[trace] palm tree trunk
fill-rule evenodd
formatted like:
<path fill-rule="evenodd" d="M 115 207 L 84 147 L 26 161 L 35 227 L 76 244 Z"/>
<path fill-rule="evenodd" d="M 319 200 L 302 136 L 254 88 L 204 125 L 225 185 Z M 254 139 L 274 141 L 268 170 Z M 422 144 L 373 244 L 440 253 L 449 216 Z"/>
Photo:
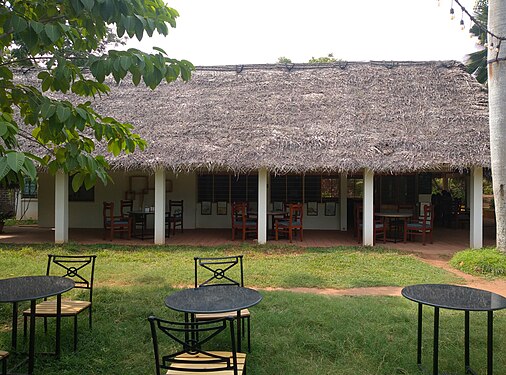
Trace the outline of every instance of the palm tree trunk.
<path fill-rule="evenodd" d="M 490 140 L 492 172 L 497 233 L 496 236 L 497 248 L 506 254 L 506 134 L 506 60 L 500 60 L 506 58 L 506 41 L 503 41 L 499 54 L 499 60 L 488 64 L 489 109 Z M 501 36 L 506 36 L 506 1 L 502 0 L 489 0 L 488 25 L 488 29 L 496 35 Z M 488 55 L 488 60 L 494 60 L 497 56 L 497 52 L 493 50 L 489 50 Z M 494 43 L 496 47 L 499 41 L 489 36 L 488 44 Z"/>

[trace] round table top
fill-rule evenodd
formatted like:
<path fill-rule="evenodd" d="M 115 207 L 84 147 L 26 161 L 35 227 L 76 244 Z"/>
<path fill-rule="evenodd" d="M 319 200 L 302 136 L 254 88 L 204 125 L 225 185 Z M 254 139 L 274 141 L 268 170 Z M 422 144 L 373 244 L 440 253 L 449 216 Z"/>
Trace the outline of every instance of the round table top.
<path fill-rule="evenodd" d="M 469 311 L 492 311 L 506 308 L 506 298 L 498 294 L 491 292 L 479 289 L 455 285 L 443 284 L 420 284 L 406 287 L 402 289 L 401 294 L 412 301 L 436 307 L 458 310 Z"/>
<path fill-rule="evenodd" d="M 413 214 L 412 213 L 402 212 L 375 212 L 374 215 L 377 216 L 383 217 L 400 218 L 408 218 L 413 216 Z"/>
<path fill-rule="evenodd" d="M 174 310 L 189 313 L 218 313 L 234 311 L 238 311 L 255 305 L 262 300 L 261 294 L 257 291 L 249 288 L 233 286 L 206 286 L 208 287 L 191 288 L 176 292 L 170 295 L 165 298 L 165 305 Z"/>
<path fill-rule="evenodd" d="M 71 279 L 58 276 L 23 276 L 21 277 L 17 277 L 5 279 L 0 279 L 0 302 L 17 302 L 38 299 L 60 294 L 72 289 L 76 283 Z"/>

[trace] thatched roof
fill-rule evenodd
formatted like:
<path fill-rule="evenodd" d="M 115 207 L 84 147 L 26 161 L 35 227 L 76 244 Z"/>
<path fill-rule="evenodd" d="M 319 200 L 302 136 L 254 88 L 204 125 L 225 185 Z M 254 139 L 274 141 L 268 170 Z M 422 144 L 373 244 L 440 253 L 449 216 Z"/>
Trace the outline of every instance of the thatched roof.
<path fill-rule="evenodd" d="M 366 167 L 378 172 L 390 173 L 490 165 L 487 96 L 485 89 L 457 62 L 414 62 L 392 63 L 361 62 L 318 65 L 301 64 L 291 65 L 259 65 L 208 67 L 199 67 L 189 83 L 178 82 L 160 85 L 155 91 L 126 82 L 111 85 L 112 91 L 109 97 L 97 100 L 95 109 L 135 125 L 135 131 L 149 142 L 146 151 L 109 159 L 115 169 L 152 169 L 162 166 L 175 171 L 202 169 L 245 172 L 264 167 L 277 173 L 292 172 L 357 171 Z"/>

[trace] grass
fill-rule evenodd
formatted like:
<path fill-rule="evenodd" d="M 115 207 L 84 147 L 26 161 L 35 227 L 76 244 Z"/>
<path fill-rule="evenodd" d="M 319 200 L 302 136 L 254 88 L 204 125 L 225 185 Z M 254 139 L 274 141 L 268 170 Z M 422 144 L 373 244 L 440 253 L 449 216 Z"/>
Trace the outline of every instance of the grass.
<path fill-rule="evenodd" d="M 495 277 L 506 278 L 506 255 L 494 248 L 485 248 L 483 249 L 474 249 L 462 251 L 455 254 L 451 259 L 450 263 L 453 267 L 470 274 L 491 277 Z"/>
<path fill-rule="evenodd" d="M 243 253 L 245 257 L 245 276 L 247 285 L 281 287 L 311 286 L 340 288 L 361 286 L 402 285 L 425 282 L 460 282 L 455 276 L 419 261 L 415 257 L 386 250 L 344 247 L 329 249 L 302 249 L 248 246 L 211 248 L 181 247 L 132 247 L 67 245 L 0 246 L 0 267 L 3 277 L 44 273 L 46 253 L 97 253 L 97 284 L 94 296 L 94 330 L 88 331 L 85 316 L 80 318 L 79 347 L 75 354 L 72 350 L 71 321 L 64 318 L 62 340 L 63 350 L 61 360 L 37 356 L 36 372 L 45 375 L 85 374 L 89 375 L 154 374 L 151 343 L 147 317 L 152 314 L 164 318 L 181 320 L 181 315 L 166 308 L 163 303 L 164 297 L 182 286 L 190 285 L 193 277 L 193 257 Z M 247 366 L 249 375 L 285 374 L 289 375 L 316 374 L 393 375 L 419 374 L 416 364 L 416 304 L 401 297 L 346 297 L 305 294 L 286 291 L 262 292 L 264 300 L 252 309 L 252 353 L 248 355 Z M 463 314 L 445 310 L 441 314 L 440 368 L 453 372 L 461 372 L 463 365 Z M 472 364 L 478 373 L 485 373 L 486 322 L 484 313 L 471 313 Z M 505 373 L 506 356 L 501 354 L 506 343 L 506 314 L 501 311 L 495 314 L 496 374 Z M 0 348 L 8 348 L 10 344 L 10 322 L 11 306 L 0 303 Z M 425 309 L 424 342 L 424 363 L 430 368 L 432 309 Z M 45 335 L 39 322 L 37 329 L 37 350 L 51 350 L 53 343 L 51 334 Z"/>

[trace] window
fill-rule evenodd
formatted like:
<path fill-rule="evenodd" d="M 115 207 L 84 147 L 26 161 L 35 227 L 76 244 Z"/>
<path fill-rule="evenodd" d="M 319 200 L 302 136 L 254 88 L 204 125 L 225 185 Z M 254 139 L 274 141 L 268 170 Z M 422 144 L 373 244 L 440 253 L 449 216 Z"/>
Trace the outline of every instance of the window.
<path fill-rule="evenodd" d="M 37 196 L 37 181 L 31 180 L 30 178 L 26 177 L 24 179 L 24 186 L 22 192 L 22 198 L 36 198 Z"/>
<path fill-rule="evenodd" d="M 256 202 L 258 195 L 258 175 L 233 175 L 207 174 L 198 176 L 198 201 L 201 202 L 205 201 L 212 202 Z"/>
<path fill-rule="evenodd" d="M 330 201 L 336 201 L 339 197 L 339 177 L 323 177 L 322 175 L 321 182 L 321 197 L 323 202 Z"/>
<path fill-rule="evenodd" d="M 348 178 L 347 182 L 348 192 L 348 197 L 351 198 L 363 198 L 363 179 L 361 178 Z"/>
<path fill-rule="evenodd" d="M 340 192 L 339 185 L 339 176 L 319 175 L 306 175 L 304 178 L 304 194 L 305 202 L 319 202 L 338 201 Z"/>
<path fill-rule="evenodd" d="M 300 175 L 287 175 L 283 176 L 271 176 L 271 202 L 280 202 L 295 203 L 303 201 L 302 176 Z"/>

